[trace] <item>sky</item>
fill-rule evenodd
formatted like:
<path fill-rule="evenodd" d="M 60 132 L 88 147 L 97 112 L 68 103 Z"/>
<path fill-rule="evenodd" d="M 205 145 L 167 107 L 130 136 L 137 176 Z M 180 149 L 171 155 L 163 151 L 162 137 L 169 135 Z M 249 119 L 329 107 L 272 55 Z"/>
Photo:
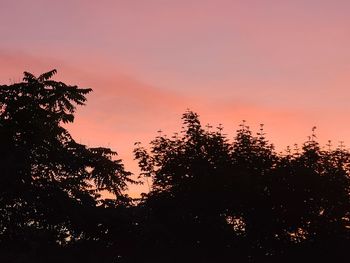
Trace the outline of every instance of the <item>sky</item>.
<path fill-rule="evenodd" d="M 188 108 L 198 113 L 203 124 L 210 123 L 214 126 L 222 123 L 228 136 L 232 138 L 243 118 L 255 133 L 263 122 L 267 136 L 281 151 L 288 145 L 305 141 L 310 134 L 313 126 L 317 126 L 317 135 L 321 143 L 325 144 L 329 138 L 336 147 L 340 140 L 350 145 L 350 89 L 350 1 L 334 0 L 137 0 L 63 0 L 59 1 L 39 0 L 0 0 L 0 84 L 7 84 L 20 81 L 24 70 L 38 75 L 55 68 L 58 72 L 56 79 L 70 84 L 91 88 L 95 91 L 88 96 L 87 106 L 78 109 L 74 124 L 67 127 L 77 141 L 92 146 L 110 147 L 118 152 L 128 170 L 138 173 L 132 153 L 134 143 L 139 141 L 146 145 L 161 129 L 166 135 L 181 130 L 181 116 Z M 145 188 L 130 186 L 130 196 L 137 196 Z"/>

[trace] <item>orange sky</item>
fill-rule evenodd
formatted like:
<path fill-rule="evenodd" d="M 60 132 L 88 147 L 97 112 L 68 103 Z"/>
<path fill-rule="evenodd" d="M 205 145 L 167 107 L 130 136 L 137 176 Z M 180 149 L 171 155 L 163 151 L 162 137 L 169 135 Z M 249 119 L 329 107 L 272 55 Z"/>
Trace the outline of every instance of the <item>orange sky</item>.
<path fill-rule="evenodd" d="M 241 120 L 245 118 L 253 129 L 257 130 L 259 123 L 264 123 L 269 137 L 280 149 L 306 139 L 313 126 L 318 126 L 317 133 L 322 143 L 331 138 L 336 145 L 341 140 L 350 143 L 349 105 L 350 93 L 350 5 L 350 1 L 296 0 L 247 0 L 243 1 L 221 0 L 151 0 L 143 1 L 105 0 L 96 1 L 70 0 L 52 1 L 36 0 L 27 1 L 0 0 L 0 83 L 19 81 L 24 70 L 39 74 L 54 68 L 58 69 L 57 79 L 84 87 L 91 87 L 94 91 L 88 98 L 87 106 L 79 109 L 74 124 L 68 127 L 77 140 L 90 146 L 100 145 L 114 148 L 125 161 L 127 169 L 137 172 L 132 155 L 134 141 L 146 143 L 156 135 L 159 129 L 171 134 L 181 128 L 181 114 L 188 108 L 200 113 L 203 123 L 224 124 L 226 133 L 233 136 Z M 131 196 L 139 193 L 142 189 L 131 187 Z"/>

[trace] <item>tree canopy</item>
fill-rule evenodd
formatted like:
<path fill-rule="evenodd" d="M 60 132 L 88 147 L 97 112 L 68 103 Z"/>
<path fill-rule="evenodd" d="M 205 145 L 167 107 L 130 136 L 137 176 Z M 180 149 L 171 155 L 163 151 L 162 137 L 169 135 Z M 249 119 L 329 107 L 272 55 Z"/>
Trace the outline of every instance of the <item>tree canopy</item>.
<path fill-rule="evenodd" d="M 301 147 L 279 153 L 267 139 L 262 125 L 256 135 L 243 120 L 233 138 L 226 136 L 221 125 L 214 129 L 209 126 L 203 127 L 197 114 L 188 110 L 182 115 L 183 125 L 181 132 L 170 136 L 160 133 L 147 147 L 138 142 L 133 152 L 141 170 L 140 177 L 151 179 L 151 190 L 135 201 L 129 198 L 126 191 L 129 183 L 135 183 L 113 150 L 101 147 L 91 148 L 76 142 L 64 127 L 64 123 L 73 122 L 76 108 L 85 104 L 87 95 L 91 90 L 68 85 L 52 79 L 57 70 L 52 70 L 37 77 L 25 71 L 23 82 L 0 86 L 0 262 L 257 262 L 293 262 L 297 261 L 324 262 L 347 262 L 350 238 L 350 153 L 343 146 L 323 148 L 317 141 L 314 130 L 309 138 Z M 116 198 L 108 199 L 102 194 L 109 191 Z"/>
<path fill-rule="evenodd" d="M 0 243 L 3 249 L 16 247 L 19 259 L 21 254 L 25 255 L 28 249 L 31 253 L 45 254 L 42 245 L 46 244 L 48 248 L 57 245 L 61 246 L 83 240 L 100 238 L 105 230 L 101 223 L 97 226 L 98 217 L 95 210 L 102 205 L 116 206 L 120 203 L 124 203 L 128 199 L 124 192 L 130 179 L 130 173 L 125 170 L 121 161 L 112 157 L 117 154 L 109 148 L 91 148 L 76 142 L 62 124 L 69 122 L 73 122 L 76 105 L 83 106 L 86 100 L 85 95 L 89 93 L 92 89 L 83 89 L 65 84 L 51 79 L 57 70 L 53 70 L 36 77 L 32 73 L 25 72 L 23 82 L 0 86 L 0 165 L 1 169 L 0 184 L 0 216 L 1 220 L 0 229 L 1 238 Z M 116 200 L 104 200 L 101 191 L 108 191 L 116 196 Z M 36 251 L 39 246 L 40 250 Z"/>
<path fill-rule="evenodd" d="M 192 260 L 200 259 L 200 262 L 221 262 L 225 260 L 236 260 L 240 262 L 285 261 L 289 260 L 293 262 L 301 257 L 314 261 L 321 260 L 343 260 L 349 247 L 350 213 L 349 192 L 350 188 L 349 171 L 349 153 L 341 148 L 323 150 L 316 141 L 314 133 L 304 144 L 300 150 L 277 153 L 265 137 L 263 125 L 257 135 L 253 135 L 244 121 L 232 142 L 223 134 L 221 126 L 212 131 L 202 127 L 197 114 L 189 111 L 183 115 L 184 128 L 181 133 L 170 137 L 161 134 L 151 142 L 150 153 L 140 145 L 134 152 L 144 175 L 152 178 L 152 189 L 143 200 L 143 206 L 149 211 L 144 220 L 147 228 L 154 227 L 150 233 L 156 232 L 157 240 L 149 244 L 151 250 L 164 252 L 163 261 L 170 253 L 180 257 L 173 262 L 181 262 L 183 258 L 192 256 Z"/>

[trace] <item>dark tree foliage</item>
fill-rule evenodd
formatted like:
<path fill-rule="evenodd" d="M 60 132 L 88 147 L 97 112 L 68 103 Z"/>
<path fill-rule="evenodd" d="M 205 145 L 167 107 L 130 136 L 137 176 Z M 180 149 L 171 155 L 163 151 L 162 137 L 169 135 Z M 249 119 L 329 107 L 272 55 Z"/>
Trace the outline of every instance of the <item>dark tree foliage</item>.
<path fill-rule="evenodd" d="M 345 149 L 321 150 L 313 135 L 297 153 L 289 151 L 285 154 L 277 154 L 271 144 L 266 140 L 262 125 L 260 131 L 255 137 L 243 121 L 232 144 L 222 132 L 222 126 L 213 131 L 202 127 L 197 114 L 189 111 L 183 115 L 184 127 L 180 135 L 176 134 L 171 138 L 161 134 L 151 142 L 150 153 L 140 145 L 135 150 L 135 156 L 142 170 L 142 175 L 152 178 L 153 183 L 151 192 L 146 194 L 139 206 L 141 230 L 138 242 L 139 249 L 144 251 L 138 259 L 150 262 L 223 262 L 227 260 L 241 262 L 293 262 L 301 260 L 320 261 L 345 261 L 350 247 L 349 167 L 350 161 L 349 154 Z"/>
<path fill-rule="evenodd" d="M 133 182 L 129 179 L 130 173 L 125 171 L 120 160 L 113 160 L 116 153 L 107 148 L 90 148 L 76 142 L 62 125 L 64 123 L 73 122 L 76 105 L 84 105 L 85 97 L 92 89 L 83 89 L 52 80 L 56 69 L 36 77 L 29 72 L 24 73 L 23 82 L 10 85 L 0 85 L 0 230 L 0 262 L 55 262 L 60 262 L 70 260 L 63 255 L 69 250 L 72 255 L 78 251 L 79 258 L 90 253 L 89 246 L 93 246 L 95 252 L 105 242 L 110 222 L 111 213 L 106 212 L 114 208 L 112 215 L 127 205 L 129 199 L 124 193 L 127 187 L 127 182 Z M 100 194 L 103 190 L 115 195 L 116 199 L 107 200 Z"/>
<path fill-rule="evenodd" d="M 152 183 L 151 190 L 135 203 L 125 193 L 128 183 L 135 183 L 113 151 L 107 148 L 90 148 L 76 142 L 64 127 L 64 123 L 73 122 L 76 105 L 84 105 L 89 89 L 83 89 L 52 80 L 55 70 L 36 76 L 25 72 L 23 82 L 0 87 L 0 262 L 120 262 L 303 262 L 347 262 L 350 245 L 350 153 L 343 147 L 323 149 L 317 142 L 314 133 L 301 147 L 278 154 L 265 136 L 263 125 L 257 134 L 253 134 L 244 120 L 232 141 L 225 135 L 221 125 L 214 130 L 209 125 L 203 128 L 196 113 L 188 111 L 183 115 L 183 128 L 181 133 L 168 137 L 160 133 L 147 150 L 138 143 L 134 153 L 141 170 L 141 177 L 151 178 Z M 113 200 L 105 198 L 104 191 L 116 196 Z"/>

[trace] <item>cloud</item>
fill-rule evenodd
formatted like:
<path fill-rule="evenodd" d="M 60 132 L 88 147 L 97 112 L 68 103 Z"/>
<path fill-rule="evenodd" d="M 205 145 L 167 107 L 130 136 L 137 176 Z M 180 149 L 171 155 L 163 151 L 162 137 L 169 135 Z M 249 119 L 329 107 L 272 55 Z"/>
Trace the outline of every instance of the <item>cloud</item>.
<path fill-rule="evenodd" d="M 328 139 L 334 140 L 335 144 L 340 140 L 349 140 L 350 127 L 344 119 L 345 114 L 349 112 L 347 105 L 347 91 L 343 89 L 349 81 L 345 71 L 341 71 L 336 77 L 330 79 L 324 86 L 333 84 L 335 90 L 325 89 L 314 93 L 311 91 L 293 90 L 292 83 L 279 83 L 290 91 L 285 93 L 269 87 L 269 83 L 261 83 L 255 80 L 237 81 L 235 89 L 229 88 L 230 83 L 221 82 L 225 89 L 213 89 L 209 92 L 194 88 L 190 91 L 171 89 L 145 81 L 139 74 L 121 66 L 115 67 L 109 61 L 95 60 L 86 63 L 87 60 L 68 60 L 30 54 L 13 50 L 0 49 L 0 83 L 6 83 L 19 80 L 24 70 L 39 74 L 53 68 L 58 68 L 58 75 L 54 77 L 69 84 L 76 84 L 81 87 L 90 87 L 95 91 L 88 95 L 87 106 L 77 108 L 75 123 L 66 126 L 77 141 L 90 146 L 100 146 L 109 147 L 117 151 L 128 169 L 137 174 L 138 170 L 132 154 L 134 142 L 140 141 L 146 144 L 156 136 L 159 129 L 170 135 L 174 132 L 178 132 L 181 128 L 181 115 L 188 108 L 199 113 L 203 124 L 211 123 L 214 127 L 220 123 L 224 124 L 225 131 L 232 139 L 241 120 L 245 119 L 256 133 L 260 123 L 264 123 L 268 138 L 281 150 L 295 142 L 302 143 L 311 132 L 311 128 L 315 125 L 319 127 L 318 131 L 320 139 L 324 142 Z M 131 187 L 133 196 L 147 189 Z M 331 104 L 324 104 L 327 97 Z M 337 101 L 333 98 L 338 90 Z"/>

